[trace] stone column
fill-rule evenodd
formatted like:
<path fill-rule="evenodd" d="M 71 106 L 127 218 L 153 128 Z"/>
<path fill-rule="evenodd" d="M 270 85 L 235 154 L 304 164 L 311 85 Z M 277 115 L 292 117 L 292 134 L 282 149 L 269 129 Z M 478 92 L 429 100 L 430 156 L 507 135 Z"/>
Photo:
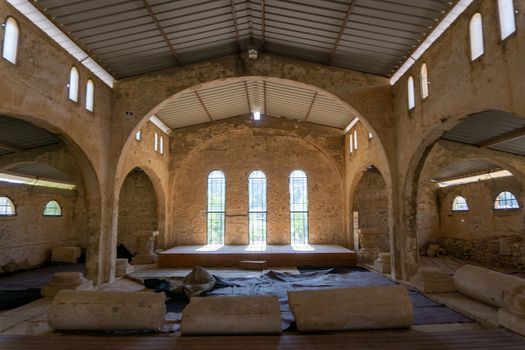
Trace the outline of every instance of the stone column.
<path fill-rule="evenodd" d="M 134 233 L 136 240 L 136 254 L 132 260 L 132 264 L 147 264 L 156 263 L 158 259 L 158 255 L 154 253 L 154 245 L 156 236 L 160 233 L 157 231 L 139 231 Z"/>

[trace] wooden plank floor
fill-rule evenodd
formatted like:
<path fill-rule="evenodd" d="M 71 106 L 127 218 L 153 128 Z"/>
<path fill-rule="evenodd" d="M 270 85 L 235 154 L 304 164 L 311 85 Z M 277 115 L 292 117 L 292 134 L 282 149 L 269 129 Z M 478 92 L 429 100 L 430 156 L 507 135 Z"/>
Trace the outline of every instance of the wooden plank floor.
<path fill-rule="evenodd" d="M 162 268 L 166 268 L 202 266 L 207 267 L 239 267 L 239 262 L 243 260 L 267 260 L 267 267 L 300 266 L 325 266 L 329 267 L 338 266 L 355 266 L 356 262 L 356 256 L 355 252 L 346 248 L 336 245 L 304 245 L 300 246 L 284 245 L 267 245 L 262 247 L 243 245 L 203 246 L 180 246 L 169 249 L 159 254 L 158 266 Z"/>
<path fill-rule="evenodd" d="M 64 335 L 43 337 L 39 336 L 8 336 L 0 337 L 0 350 L 57 350 L 76 349 L 117 350 L 122 349 L 129 350 L 150 349 L 154 350 L 175 349 L 193 350 L 200 349 L 231 350 L 262 349 L 327 349 L 331 350 L 344 349 L 418 350 L 481 349 L 495 349 L 502 350 L 525 349 L 525 339 L 504 330 L 489 329 L 485 330 L 472 330 L 448 332 L 419 332 L 410 330 L 400 331 L 365 331 L 315 335 L 254 336 L 194 337 L 105 337 Z"/>

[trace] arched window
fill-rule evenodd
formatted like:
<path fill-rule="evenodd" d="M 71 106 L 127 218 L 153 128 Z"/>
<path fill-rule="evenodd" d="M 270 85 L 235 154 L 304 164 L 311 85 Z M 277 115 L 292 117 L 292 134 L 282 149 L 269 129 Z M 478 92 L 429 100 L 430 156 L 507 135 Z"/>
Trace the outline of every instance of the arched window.
<path fill-rule="evenodd" d="M 421 65 L 420 72 L 420 81 L 421 99 L 423 99 L 427 98 L 429 93 L 428 86 L 428 75 L 426 62 Z"/>
<path fill-rule="evenodd" d="M 69 99 L 75 102 L 79 101 L 78 100 L 79 84 L 79 73 L 77 68 L 73 66 L 70 71 L 69 82 L 68 86 L 69 92 L 69 96 L 68 94 Z"/>
<path fill-rule="evenodd" d="M 456 196 L 453 201 L 452 207 L 452 211 L 467 211 L 469 210 L 467 202 L 465 198 L 461 196 Z"/>
<path fill-rule="evenodd" d="M 308 197 L 307 176 L 304 171 L 298 170 L 294 170 L 289 177 L 290 205 L 291 235 L 291 244 L 308 244 Z"/>
<path fill-rule="evenodd" d="M 499 17 L 500 31 L 501 39 L 503 40 L 516 31 L 516 25 L 513 0 L 498 0 L 498 9 Z"/>
<path fill-rule="evenodd" d="M 215 170 L 210 173 L 208 177 L 208 191 L 207 196 L 208 200 L 207 213 L 207 244 L 218 245 L 224 244 L 225 224 L 225 177 L 222 171 Z"/>
<path fill-rule="evenodd" d="M 261 244 L 266 244 L 266 218 L 267 214 L 266 191 L 266 184 L 267 182 L 265 174 L 261 171 L 253 171 L 249 176 L 249 241 L 250 245 Z"/>
<path fill-rule="evenodd" d="M 162 156 L 164 153 L 164 138 L 161 134 L 160 138 L 159 151 Z"/>
<path fill-rule="evenodd" d="M 504 192 L 499 193 L 496 198 L 494 204 L 494 208 L 497 209 L 516 209 L 520 208 L 519 204 L 516 198 L 512 193 L 507 191 L 502 191 Z"/>
<path fill-rule="evenodd" d="M 15 65 L 17 59 L 17 55 L 19 39 L 19 28 L 17 23 L 15 19 L 11 17 L 8 17 L 4 25 L 5 30 L 4 31 L 3 47 L 2 52 L 2 57 Z"/>
<path fill-rule="evenodd" d="M 471 56 L 471 60 L 474 60 L 481 56 L 484 52 L 483 33 L 482 17 L 480 13 L 477 13 L 471 17 L 469 28 L 470 30 L 470 38 Z"/>
<path fill-rule="evenodd" d="M 62 211 L 60 206 L 58 202 L 54 200 L 50 200 L 44 207 L 43 214 L 45 216 L 62 216 Z"/>
<path fill-rule="evenodd" d="M 415 99 L 414 84 L 414 80 L 412 76 L 411 75 L 408 79 L 407 85 L 408 95 L 408 106 L 409 110 L 415 107 Z"/>
<path fill-rule="evenodd" d="M 157 132 L 155 130 L 154 135 L 154 151 L 157 152 L 158 152 L 159 147 L 158 143 L 159 145 L 159 136 Z"/>
<path fill-rule="evenodd" d="M 2 196 L 0 198 L 0 216 L 12 216 L 16 214 L 15 207 L 13 203 L 8 197 Z"/>
<path fill-rule="evenodd" d="M 141 139 L 141 135 L 142 137 L 141 132 L 141 130 L 138 130 L 135 135 L 135 137 L 136 141 L 140 141 Z"/>
<path fill-rule="evenodd" d="M 94 104 L 94 84 L 92 80 L 88 78 L 86 85 L 86 93 L 85 108 L 90 111 L 93 112 Z"/>

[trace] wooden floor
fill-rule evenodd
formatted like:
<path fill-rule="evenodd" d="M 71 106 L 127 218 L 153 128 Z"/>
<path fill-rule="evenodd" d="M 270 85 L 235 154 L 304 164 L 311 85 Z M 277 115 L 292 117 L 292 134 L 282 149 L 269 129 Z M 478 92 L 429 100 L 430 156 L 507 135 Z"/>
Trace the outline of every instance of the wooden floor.
<path fill-rule="evenodd" d="M 136 350 L 149 349 L 154 350 L 177 349 L 191 350 L 196 349 L 228 349 L 232 350 L 261 349 L 326 349 L 333 350 L 342 349 L 421 350 L 477 349 L 520 350 L 525 349 L 525 339 L 509 332 L 502 330 L 492 329 L 488 330 L 472 330 L 428 333 L 409 330 L 401 331 L 366 331 L 316 335 L 253 336 L 193 337 L 104 337 L 63 335 L 59 336 L 8 336 L 0 337 L 0 350 L 63 350 L 68 349 L 81 350 L 85 349 L 108 350 Z"/>
<path fill-rule="evenodd" d="M 221 246 L 180 246 L 169 249 L 159 254 L 158 266 L 164 268 L 170 268 L 201 266 L 208 267 L 238 267 L 241 260 L 267 260 L 267 267 L 300 266 L 324 266 L 328 267 L 339 266 L 355 266 L 356 262 L 356 255 L 354 251 L 345 248 L 337 245 L 273 245 L 259 246 L 237 245 L 225 245 Z"/>

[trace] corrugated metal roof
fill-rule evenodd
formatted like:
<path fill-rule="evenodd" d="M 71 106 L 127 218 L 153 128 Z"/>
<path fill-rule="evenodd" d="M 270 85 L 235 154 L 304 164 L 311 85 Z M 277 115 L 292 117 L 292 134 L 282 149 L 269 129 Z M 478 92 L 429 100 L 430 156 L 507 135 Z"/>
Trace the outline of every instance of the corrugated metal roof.
<path fill-rule="evenodd" d="M 52 180 L 63 182 L 69 182 L 70 180 L 68 176 L 62 172 L 51 166 L 47 164 L 35 162 L 22 162 L 14 165 L 6 169 L 5 172 L 17 175 L 27 176 L 33 178 L 41 179 Z"/>
<path fill-rule="evenodd" d="M 439 182 L 453 179 L 458 178 L 489 173 L 495 171 L 502 170 L 500 167 L 489 162 L 484 161 L 480 160 L 469 159 L 465 159 L 460 161 L 452 163 L 439 171 L 433 179 L 435 181 Z"/>
<path fill-rule="evenodd" d="M 45 130 L 27 122 L 17 119 L 4 116 L 0 116 L 0 156 L 2 155 L 16 152 L 17 150 L 21 151 L 58 143 L 60 142 L 59 138 L 51 134 Z"/>
<path fill-rule="evenodd" d="M 243 80 L 189 92 L 179 96 L 164 107 L 155 115 L 170 128 L 173 129 L 256 112 L 272 116 L 283 117 L 344 129 L 354 117 L 351 113 L 330 97 L 311 89 L 283 84 L 271 81 L 253 80 Z"/>
<path fill-rule="evenodd" d="M 109 2 L 101 0 L 70 1 L 66 0 L 32 0 L 36 5 L 72 37 L 102 65 L 119 78 L 235 53 L 253 47 L 272 53 L 388 76 L 394 72 L 405 59 L 439 22 L 457 1 L 443 0 L 310 0 L 304 1 L 292 0 L 118 0 Z"/>
<path fill-rule="evenodd" d="M 467 117 L 456 126 L 442 136 L 443 139 L 473 145 L 481 145 L 486 142 L 521 129 L 525 128 L 525 119 L 506 112 L 490 110 Z M 487 148 L 521 155 L 525 155 L 525 131 L 522 136 L 513 138 L 507 141 L 487 146 Z"/>

